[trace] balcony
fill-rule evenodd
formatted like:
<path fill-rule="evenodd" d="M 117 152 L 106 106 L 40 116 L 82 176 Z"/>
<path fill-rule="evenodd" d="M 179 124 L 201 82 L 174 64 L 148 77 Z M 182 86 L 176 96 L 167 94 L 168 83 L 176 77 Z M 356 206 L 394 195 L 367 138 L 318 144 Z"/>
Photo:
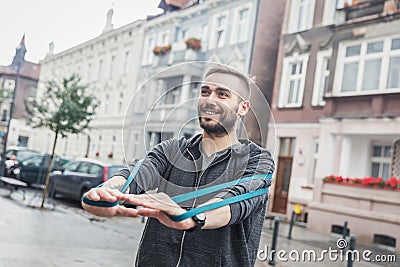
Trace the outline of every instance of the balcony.
<path fill-rule="evenodd" d="M 351 5 L 339 9 L 345 13 L 345 21 L 355 20 L 359 20 L 371 18 L 371 16 L 376 17 L 383 15 L 390 15 L 399 11 L 400 7 L 400 0 L 394 0 L 393 2 L 389 0 L 353 0 Z"/>
<path fill-rule="evenodd" d="M 400 191 L 392 189 L 377 189 L 372 187 L 360 186 L 349 186 L 344 183 L 332 183 L 324 182 L 319 178 L 314 186 L 314 198 L 309 207 L 309 228 L 321 232 L 330 233 L 333 226 L 340 225 L 347 220 L 352 231 L 357 237 L 358 242 L 370 245 L 376 235 L 390 236 L 394 239 L 400 240 L 400 202 L 399 197 Z M 400 242 L 397 242 L 396 250 L 400 249 Z"/>
<path fill-rule="evenodd" d="M 342 118 L 348 118 L 389 117 L 400 117 L 400 107 L 398 104 L 400 100 L 400 93 L 392 93 L 390 94 L 357 95 L 349 96 L 331 96 L 323 98 L 326 100 L 325 117 Z"/>

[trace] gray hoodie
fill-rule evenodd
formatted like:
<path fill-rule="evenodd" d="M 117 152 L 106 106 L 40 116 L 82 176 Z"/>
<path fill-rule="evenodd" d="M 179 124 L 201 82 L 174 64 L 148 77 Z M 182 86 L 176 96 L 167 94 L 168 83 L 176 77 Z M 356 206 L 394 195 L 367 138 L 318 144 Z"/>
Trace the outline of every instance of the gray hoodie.
<path fill-rule="evenodd" d="M 254 266 L 259 243 L 265 213 L 267 198 L 266 194 L 254 198 L 231 204 L 231 218 L 228 225 L 217 229 L 187 232 L 166 227 L 157 220 L 151 218 L 147 221 L 140 245 L 136 260 L 136 266 L 238 266 L 242 267 Z M 171 197 L 206 187 L 257 174 L 266 174 L 274 172 L 274 164 L 270 153 L 266 150 L 247 140 L 239 140 L 241 144 L 236 144 L 209 157 L 201 152 L 202 135 L 198 135 L 188 140 L 183 138 L 167 140 L 157 145 L 147 156 L 130 188 L 131 192 L 136 194 L 155 189 L 159 192 L 164 192 Z M 188 208 L 196 206 L 216 197 L 227 198 L 270 186 L 271 180 L 252 180 L 225 189 L 219 192 L 200 197 L 179 204 L 183 207 Z M 129 171 L 125 170 L 117 174 L 125 177 L 129 177 Z"/>

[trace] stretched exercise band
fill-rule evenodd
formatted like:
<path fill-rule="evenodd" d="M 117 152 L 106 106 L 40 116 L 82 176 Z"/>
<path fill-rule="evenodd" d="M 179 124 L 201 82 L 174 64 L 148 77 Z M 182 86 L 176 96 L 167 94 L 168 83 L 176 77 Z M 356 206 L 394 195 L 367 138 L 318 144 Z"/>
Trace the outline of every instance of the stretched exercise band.
<path fill-rule="evenodd" d="M 236 196 L 216 202 L 211 203 L 203 206 L 196 207 L 182 214 L 174 216 L 169 216 L 172 220 L 178 222 L 184 220 L 193 216 L 200 213 L 215 209 L 220 207 L 238 202 L 268 193 L 268 188 L 262 188 L 257 190 Z M 216 185 L 180 195 L 171 198 L 174 202 L 179 203 L 215 192 L 243 182 L 259 179 L 270 179 L 272 176 L 272 174 L 259 174 L 251 176 L 242 178 L 232 181 Z M 91 200 L 84 196 L 82 200 L 85 204 L 93 206 L 104 207 L 111 207 L 115 206 L 119 204 L 119 202 L 95 201 Z M 130 184 L 134 179 L 138 172 L 143 160 L 140 160 L 135 166 L 128 178 L 121 192 L 125 192 Z M 96 187 L 100 187 L 104 184 L 100 184 L 100 185 Z"/>

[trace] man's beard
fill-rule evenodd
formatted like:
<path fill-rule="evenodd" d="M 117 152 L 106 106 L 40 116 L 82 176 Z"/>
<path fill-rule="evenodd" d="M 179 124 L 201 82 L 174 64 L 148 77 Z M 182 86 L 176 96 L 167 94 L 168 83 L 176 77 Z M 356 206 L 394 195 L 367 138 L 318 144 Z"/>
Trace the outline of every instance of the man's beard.
<path fill-rule="evenodd" d="M 236 123 L 237 117 L 235 113 L 231 111 L 232 112 L 222 114 L 221 118 L 220 116 L 220 121 L 217 121 L 213 119 L 199 116 L 199 121 L 201 128 L 211 136 L 218 136 L 216 137 L 224 136 L 233 131 L 235 127 Z M 213 123 L 208 123 L 211 122 Z"/>

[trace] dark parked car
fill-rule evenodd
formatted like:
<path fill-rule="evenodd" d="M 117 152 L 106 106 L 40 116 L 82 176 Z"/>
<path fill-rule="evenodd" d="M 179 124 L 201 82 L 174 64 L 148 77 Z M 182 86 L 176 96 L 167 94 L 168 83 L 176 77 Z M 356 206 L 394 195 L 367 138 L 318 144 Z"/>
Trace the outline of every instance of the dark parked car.
<path fill-rule="evenodd" d="M 58 194 L 60 194 L 71 199 L 80 201 L 84 193 L 85 193 L 90 189 L 108 180 L 110 177 L 126 167 L 125 165 L 114 165 L 96 160 L 86 159 L 80 159 L 66 164 L 61 171 L 54 171 L 51 175 L 49 190 L 50 196 L 54 197 Z"/>
<path fill-rule="evenodd" d="M 46 177 L 49 164 L 50 160 L 50 154 L 46 154 L 44 155 L 39 155 L 31 156 L 22 160 L 19 165 L 19 171 L 17 172 L 17 176 L 21 181 L 25 182 L 29 185 L 34 184 L 44 184 Z M 64 164 L 68 163 L 71 160 L 55 155 L 54 154 L 52 171 L 58 170 L 62 169 Z"/>
<path fill-rule="evenodd" d="M 16 178 L 16 175 L 14 170 L 18 168 L 20 161 L 28 157 L 35 155 L 40 155 L 42 154 L 38 151 L 26 148 L 27 147 L 16 147 L 10 146 L 7 150 L 5 154 L 5 176 L 10 177 Z"/>

